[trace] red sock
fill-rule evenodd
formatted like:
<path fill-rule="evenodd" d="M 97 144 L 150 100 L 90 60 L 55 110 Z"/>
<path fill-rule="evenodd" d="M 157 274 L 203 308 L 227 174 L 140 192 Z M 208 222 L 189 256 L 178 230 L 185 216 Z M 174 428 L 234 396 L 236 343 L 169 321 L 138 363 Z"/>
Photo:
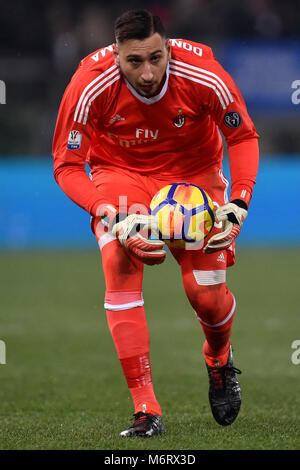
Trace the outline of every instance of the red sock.
<path fill-rule="evenodd" d="M 128 308 L 121 310 L 106 310 L 108 323 L 122 367 L 134 403 L 135 413 L 142 411 L 154 414 L 161 414 L 161 409 L 154 394 L 149 356 L 149 333 L 143 306 L 137 306 L 132 308 Z M 106 294 L 106 306 L 108 299 L 113 299 L 112 293 Z M 120 299 L 120 292 L 117 297 Z"/>
<path fill-rule="evenodd" d="M 230 344 L 229 340 L 224 347 L 220 349 L 216 352 L 216 351 L 212 349 L 206 340 L 204 343 L 203 348 L 203 353 L 207 364 L 211 367 L 215 367 L 216 365 L 216 361 L 218 361 L 219 366 L 222 367 L 227 363 L 230 345 Z"/>
<path fill-rule="evenodd" d="M 210 367 L 214 367 L 217 359 L 220 367 L 224 366 L 227 362 L 230 345 L 230 339 L 232 328 L 233 321 L 236 307 L 235 300 L 230 291 L 228 291 L 231 295 L 233 299 L 233 304 L 230 310 L 221 321 L 215 321 L 214 325 L 210 325 L 200 322 L 205 335 L 206 339 L 203 346 L 203 352 L 206 361 Z"/>
<path fill-rule="evenodd" d="M 130 392 L 134 403 L 135 413 L 144 409 L 146 403 L 146 411 L 155 414 L 161 414 L 161 410 L 154 394 L 149 357 L 149 333 L 143 305 L 142 288 L 143 270 L 144 264 L 129 255 L 117 240 L 102 245 L 102 261 L 106 284 L 105 307 L 107 315 L 107 320 Z M 123 290 L 125 285 L 128 290 Z"/>
<path fill-rule="evenodd" d="M 134 357 L 120 359 L 123 370 L 127 381 L 128 387 L 132 396 L 135 408 L 135 413 L 141 411 L 157 415 L 157 414 L 161 415 L 161 409 L 156 399 L 153 388 L 150 362 L 149 357 L 149 353 L 145 353 Z"/>
<path fill-rule="evenodd" d="M 195 276 L 188 270 L 183 277 L 185 290 L 203 330 L 206 340 L 203 351 L 208 360 L 206 361 L 210 364 L 210 357 L 213 358 L 214 363 L 217 358 L 220 364 L 226 363 L 229 349 L 229 343 L 235 311 L 235 298 L 227 287 L 225 282 L 209 285 L 205 284 L 212 276 L 210 271 L 199 271 L 202 277 L 200 279 L 205 285 L 195 281 Z"/>

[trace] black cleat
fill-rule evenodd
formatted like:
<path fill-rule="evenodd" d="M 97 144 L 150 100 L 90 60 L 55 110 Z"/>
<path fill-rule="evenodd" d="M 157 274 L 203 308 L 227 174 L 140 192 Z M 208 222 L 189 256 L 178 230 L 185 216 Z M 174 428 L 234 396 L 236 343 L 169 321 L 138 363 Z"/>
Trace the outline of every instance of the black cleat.
<path fill-rule="evenodd" d="M 165 432 L 165 428 L 163 424 L 162 419 L 160 415 L 154 415 L 147 413 L 141 412 L 137 412 L 139 413 L 134 414 L 135 421 L 131 427 L 121 432 L 119 436 L 126 437 L 151 437 L 155 435 L 161 434 Z"/>
<path fill-rule="evenodd" d="M 241 374 L 240 370 L 234 367 L 232 349 L 230 345 L 228 360 L 226 365 L 222 367 L 218 366 L 218 361 L 216 361 L 216 367 L 209 367 L 206 362 L 209 379 L 209 399 L 212 413 L 217 423 L 223 426 L 231 425 L 238 415 L 241 404 L 241 391 L 236 374 Z"/>

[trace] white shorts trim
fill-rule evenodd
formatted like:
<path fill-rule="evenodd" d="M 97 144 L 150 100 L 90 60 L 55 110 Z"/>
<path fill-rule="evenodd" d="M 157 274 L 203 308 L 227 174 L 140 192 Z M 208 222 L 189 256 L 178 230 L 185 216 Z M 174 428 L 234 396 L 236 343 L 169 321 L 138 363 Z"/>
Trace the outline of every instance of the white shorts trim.
<path fill-rule="evenodd" d="M 222 169 L 219 170 L 219 175 L 222 181 L 225 185 L 224 194 L 224 202 L 227 203 L 229 202 L 228 196 L 228 192 L 229 182 L 225 176 L 224 175 L 222 171 Z"/>
<path fill-rule="evenodd" d="M 209 271 L 197 270 L 193 270 L 193 273 L 197 284 L 199 285 L 206 286 L 220 284 L 226 282 L 226 270 L 217 270 Z"/>
<path fill-rule="evenodd" d="M 107 303 L 104 303 L 104 308 L 108 310 L 117 311 L 127 310 L 128 309 L 144 305 L 144 300 L 142 299 L 143 300 L 135 301 L 123 304 L 115 305 Z"/>
<path fill-rule="evenodd" d="M 105 245 L 117 239 L 116 238 L 116 237 L 111 234 L 111 233 L 107 233 L 103 235 L 99 238 L 99 240 L 98 244 L 100 248 L 101 251 Z"/>
<path fill-rule="evenodd" d="M 209 327 L 211 327 L 215 328 L 223 325 L 228 321 L 230 320 L 234 313 L 236 308 L 236 301 L 234 295 L 233 297 L 233 305 L 229 313 L 225 318 L 224 320 L 216 324 L 210 324 L 203 321 L 196 312 L 195 312 L 198 319 L 201 323 Z"/>

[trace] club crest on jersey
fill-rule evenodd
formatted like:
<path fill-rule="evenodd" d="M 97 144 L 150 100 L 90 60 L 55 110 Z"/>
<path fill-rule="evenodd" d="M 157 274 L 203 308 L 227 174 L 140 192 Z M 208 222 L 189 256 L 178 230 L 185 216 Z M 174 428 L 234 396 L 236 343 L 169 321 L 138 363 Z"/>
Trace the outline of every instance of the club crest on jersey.
<path fill-rule="evenodd" d="M 79 131 L 75 130 L 72 130 L 69 135 L 67 146 L 67 149 L 73 150 L 75 149 L 79 149 L 81 145 L 82 135 Z"/>
<path fill-rule="evenodd" d="M 228 127 L 233 128 L 237 128 L 241 125 L 242 121 L 241 115 L 238 112 L 232 111 L 228 112 L 227 112 L 224 117 L 224 122 Z"/>
<path fill-rule="evenodd" d="M 185 119 L 186 117 L 184 113 L 183 115 L 182 109 L 179 109 L 178 111 L 178 115 L 173 119 L 173 123 L 175 127 L 180 128 L 185 124 Z"/>

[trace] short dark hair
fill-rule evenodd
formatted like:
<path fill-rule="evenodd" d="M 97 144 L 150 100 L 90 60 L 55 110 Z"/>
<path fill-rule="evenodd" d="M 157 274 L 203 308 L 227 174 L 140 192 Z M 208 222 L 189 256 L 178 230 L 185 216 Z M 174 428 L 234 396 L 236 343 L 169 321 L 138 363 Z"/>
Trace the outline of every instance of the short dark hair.
<path fill-rule="evenodd" d="M 122 43 L 128 40 L 133 39 L 137 39 L 142 40 L 147 38 L 151 36 L 155 33 L 159 33 L 162 37 L 166 37 L 166 32 L 161 20 L 158 16 L 154 15 L 149 11 L 144 9 L 139 9 L 135 10 L 131 10 L 125 12 L 116 19 L 115 24 L 115 37 L 117 42 Z"/>

